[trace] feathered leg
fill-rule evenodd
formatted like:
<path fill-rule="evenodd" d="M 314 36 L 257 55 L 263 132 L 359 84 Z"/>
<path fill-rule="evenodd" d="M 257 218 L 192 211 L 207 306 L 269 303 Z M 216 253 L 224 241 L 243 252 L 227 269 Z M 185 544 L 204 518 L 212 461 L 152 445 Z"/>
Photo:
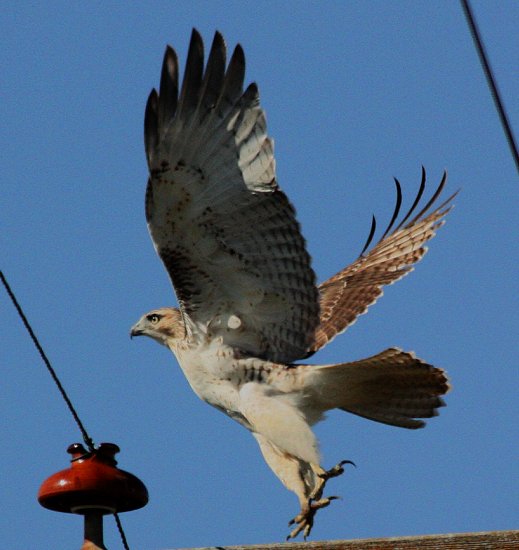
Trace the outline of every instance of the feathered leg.
<path fill-rule="evenodd" d="M 288 536 L 287 540 L 295 537 L 302 532 L 305 539 L 310 533 L 313 526 L 315 514 L 318 510 L 327 506 L 338 497 L 334 496 L 323 498 L 323 491 L 328 480 L 344 473 L 343 465 L 351 461 L 343 461 L 331 469 L 327 471 L 317 464 L 312 464 L 304 461 L 279 449 L 260 434 L 253 433 L 259 445 L 265 461 L 284 485 L 288 489 L 297 495 L 301 508 L 300 513 L 290 521 L 288 525 L 296 525 Z"/>

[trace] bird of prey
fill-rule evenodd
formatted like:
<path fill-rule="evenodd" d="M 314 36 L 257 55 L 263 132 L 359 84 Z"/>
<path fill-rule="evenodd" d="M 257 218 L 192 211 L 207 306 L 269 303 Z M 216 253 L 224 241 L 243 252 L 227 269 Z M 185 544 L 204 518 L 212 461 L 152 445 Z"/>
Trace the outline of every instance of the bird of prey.
<path fill-rule="evenodd" d="M 401 193 L 397 180 L 397 202 L 392 219 L 381 239 L 373 245 L 374 223 L 364 250 L 354 262 L 318 286 L 292 204 L 277 184 L 272 139 L 267 135 L 265 114 L 260 105 L 257 85 L 252 83 L 244 90 L 245 57 L 241 45 L 237 45 L 227 65 L 225 40 L 217 31 L 204 68 L 204 45 L 200 34 L 193 29 L 182 84 L 179 90 L 179 63 L 174 49 L 167 47 L 163 63 L 159 91 L 152 90 L 145 109 L 145 147 L 149 172 L 145 203 L 146 218 L 152 241 L 173 283 L 180 308 L 164 307 L 145 314 L 131 329 L 131 336 L 145 335 L 170 348 L 197 396 L 247 428 L 257 440 L 264 459 L 284 485 L 298 496 L 300 509 L 288 538 L 311 533 L 316 511 L 328 505 L 334 497 L 323 495 L 327 480 L 342 473 L 345 460 L 328 470 L 321 466 L 317 440 L 310 427 L 336 408 L 388 425 L 412 429 L 424 427 L 423 419 L 435 416 L 449 385 L 445 372 L 398 348 L 390 348 L 364 360 L 322 365 L 297 363 L 318 351 L 355 321 L 382 293 L 383 286 L 401 279 L 426 252 L 425 243 L 434 236 L 451 207 L 451 197 L 438 206 L 437 200 L 444 186 L 446 176 L 422 209 L 425 174 L 413 205 L 400 221 Z"/>

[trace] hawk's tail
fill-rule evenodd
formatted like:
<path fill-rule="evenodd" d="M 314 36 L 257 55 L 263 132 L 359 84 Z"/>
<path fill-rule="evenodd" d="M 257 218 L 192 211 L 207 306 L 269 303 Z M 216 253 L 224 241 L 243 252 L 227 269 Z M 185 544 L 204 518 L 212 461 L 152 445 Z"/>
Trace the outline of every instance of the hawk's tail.
<path fill-rule="evenodd" d="M 423 427 L 425 422 L 418 419 L 436 416 L 438 407 L 445 406 L 441 396 L 447 392 L 450 388 L 447 376 L 443 370 L 428 364 L 417 358 L 412 354 L 396 348 L 390 348 L 377 355 L 356 362 L 319 366 L 314 367 L 311 375 L 312 381 L 311 386 L 315 392 L 312 397 L 319 400 L 325 409 L 338 408 L 372 420 L 396 426 L 414 429 Z"/>

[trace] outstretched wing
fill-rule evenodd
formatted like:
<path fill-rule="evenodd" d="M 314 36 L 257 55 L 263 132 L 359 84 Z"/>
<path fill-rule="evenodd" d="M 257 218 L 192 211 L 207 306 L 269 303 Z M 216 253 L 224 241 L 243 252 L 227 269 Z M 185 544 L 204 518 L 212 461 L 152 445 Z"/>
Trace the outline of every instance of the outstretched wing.
<path fill-rule="evenodd" d="M 222 35 L 216 32 L 205 70 L 203 41 L 195 29 L 191 38 L 182 87 L 178 92 L 178 62 L 176 52 L 168 46 L 165 54 L 159 92 L 152 91 L 148 100 L 145 117 L 145 146 L 150 175 L 146 195 L 146 215 L 152 240 L 171 278 L 186 322 L 248 353 L 274 361 L 290 362 L 305 356 L 319 321 L 318 293 L 305 244 L 291 204 L 276 182 L 272 139 L 267 136 L 265 115 L 260 106 L 257 86 L 253 82 L 243 91 L 245 61 L 242 47 L 237 46 L 226 69 L 226 49 Z"/>
<path fill-rule="evenodd" d="M 445 173 L 439 186 L 424 208 L 409 221 L 419 204 L 425 188 L 426 176 L 422 168 L 422 179 L 419 191 L 411 208 L 396 228 L 391 232 L 400 212 L 401 202 L 401 190 L 399 182 L 395 179 L 397 190 L 397 200 L 395 209 L 390 223 L 380 240 L 370 251 L 366 253 L 372 240 L 376 226 L 374 217 L 368 240 L 359 258 L 352 264 L 342 270 L 319 286 L 321 315 L 320 323 L 315 333 L 314 341 L 309 350 L 309 355 L 320 349 L 356 321 L 357 317 L 367 312 L 368 308 L 383 294 L 383 286 L 396 282 L 414 269 L 413 265 L 423 257 L 427 250 L 425 244 L 444 223 L 444 218 L 452 207 L 451 202 L 455 193 L 439 206 L 430 211 L 442 192 L 446 181 Z"/>

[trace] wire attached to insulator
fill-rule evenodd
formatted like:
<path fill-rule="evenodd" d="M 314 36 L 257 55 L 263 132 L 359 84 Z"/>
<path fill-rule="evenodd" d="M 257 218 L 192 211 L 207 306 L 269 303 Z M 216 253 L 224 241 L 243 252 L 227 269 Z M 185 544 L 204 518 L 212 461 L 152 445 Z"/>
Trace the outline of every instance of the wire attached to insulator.
<path fill-rule="evenodd" d="M 118 530 L 120 534 L 123 545 L 125 550 L 130 550 L 124 531 L 122 525 L 121 521 L 119 517 L 118 513 L 113 513 L 114 516 Z"/>
<path fill-rule="evenodd" d="M 40 355 L 52 378 L 56 384 L 71 413 L 81 432 L 84 441 L 90 452 L 95 452 L 96 448 L 93 440 L 89 435 L 72 403 L 58 377 L 43 349 L 19 303 L 2 271 L 0 269 L 0 279 L 31 338 Z M 125 550 L 130 550 L 120 519 L 117 513 L 113 513 L 115 521 Z"/>
<path fill-rule="evenodd" d="M 93 440 L 88 433 L 56 373 L 44 351 L 29 322 L 15 296 L 2 271 L 0 269 L 0 279 L 31 338 L 40 355 L 52 378 L 56 384 L 61 394 L 81 432 L 84 441 L 90 452 L 95 452 L 96 448 Z M 122 525 L 121 521 L 118 514 L 114 513 L 115 521 L 125 550 L 130 550 Z"/>
<path fill-rule="evenodd" d="M 16 298 L 7 281 L 2 271 L 0 271 L 0 278 L 9 296 L 30 336 L 42 359 L 64 400 L 81 432 L 84 441 L 91 452 L 95 451 L 95 445 L 93 440 L 89 435 L 79 417 L 72 403 L 44 351 L 37 338 L 29 322 Z"/>

